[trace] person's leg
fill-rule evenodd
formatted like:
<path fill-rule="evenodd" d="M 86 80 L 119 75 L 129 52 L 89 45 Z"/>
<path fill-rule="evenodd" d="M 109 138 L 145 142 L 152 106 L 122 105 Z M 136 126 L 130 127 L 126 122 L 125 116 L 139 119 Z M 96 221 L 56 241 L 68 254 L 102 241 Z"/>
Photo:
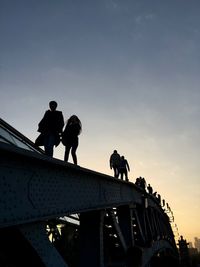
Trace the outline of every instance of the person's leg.
<path fill-rule="evenodd" d="M 124 171 L 125 176 L 125 180 L 128 181 L 128 174 L 126 168 Z"/>
<path fill-rule="evenodd" d="M 68 162 L 69 154 L 71 146 L 72 145 L 67 144 L 65 147 L 65 150 L 64 161 Z"/>
<path fill-rule="evenodd" d="M 74 143 L 72 146 L 71 153 L 73 160 L 74 164 L 77 165 L 77 160 L 76 151 L 78 146 L 78 142 Z"/>
<path fill-rule="evenodd" d="M 48 134 L 50 135 L 46 135 L 44 138 L 44 144 L 45 154 L 51 157 L 53 157 L 53 149 L 55 142 L 55 136 L 52 134 Z"/>
<path fill-rule="evenodd" d="M 117 166 L 116 169 L 116 178 L 118 178 L 120 174 L 119 166 Z"/>
<path fill-rule="evenodd" d="M 123 180 L 123 174 L 124 174 L 123 170 L 120 170 L 120 174 L 121 178 L 120 176 L 121 180 Z"/>
<path fill-rule="evenodd" d="M 117 170 L 116 166 L 113 166 L 114 173 L 114 177 L 117 178 Z"/>

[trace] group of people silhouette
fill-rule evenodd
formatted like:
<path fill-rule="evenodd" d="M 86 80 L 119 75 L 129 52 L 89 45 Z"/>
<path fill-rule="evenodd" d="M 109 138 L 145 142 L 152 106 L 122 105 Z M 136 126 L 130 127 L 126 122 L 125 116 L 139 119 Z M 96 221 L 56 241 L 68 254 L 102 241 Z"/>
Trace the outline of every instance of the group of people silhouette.
<path fill-rule="evenodd" d="M 155 200 L 155 201 L 163 207 L 166 205 L 167 210 L 171 211 L 169 205 L 167 204 L 169 203 L 165 203 L 165 199 L 161 199 L 161 195 L 156 191 L 155 192 L 150 184 L 147 185 L 145 178 L 140 176 L 141 177 L 136 178 L 135 185 L 137 186 L 144 191 L 151 195 Z"/>
<path fill-rule="evenodd" d="M 128 181 L 128 171 L 130 171 L 130 168 L 128 162 L 125 158 L 124 156 L 120 156 L 120 154 L 116 151 L 118 150 L 114 150 L 110 157 L 110 168 L 113 169 L 114 173 L 114 177 L 116 178 L 120 178 L 122 181 L 125 175 L 125 180 Z"/>
<path fill-rule="evenodd" d="M 44 150 L 46 155 L 53 157 L 54 146 L 58 146 L 61 141 L 65 148 L 64 161 L 68 161 L 70 150 L 71 152 L 72 158 L 75 165 L 77 165 L 77 158 L 76 151 L 78 147 L 79 141 L 79 136 L 82 130 L 82 126 L 81 122 L 77 116 L 75 115 L 70 116 L 63 131 L 64 123 L 64 119 L 62 111 L 57 111 L 57 101 L 49 101 L 49 110 L 47 110 L 38 125 L 38 131 L 40 134 L 35 141 L 35 146 L 44 146 Z"/>
<path fill-rule="evenodd" d="M 44 151 L 47 156 L 53 157 L 54 150 L 54 146 L 58 146 L 61 141 L 65 148 L 64 161 L 68 162 L 70 151 L 74 164 L 77 165 L 77 158 L 76 151 L 78 147 L 79 143 L 79 136 L 82 130 L 82 124 L 79 118 L 75 115 L 70 116 L 64 129 L 64 119 L 62 111 L 58 111 L 57 108 L 58 105 L 56 101 L 49 101 L 49 109 L 45 113 L 38 125 L 38 132 L 41 134 L 36 138 L 35 143 L 36 146 L 44 146 Z M 114 170 L 114 177 L 123 179 L 125 176 L 125 180 L 128 181 L 128 172 L 130 169 L 128 162 L 123 155 L 121 157 L 115 149 L 113 153 L 110 157 L 110 168 Z"/>

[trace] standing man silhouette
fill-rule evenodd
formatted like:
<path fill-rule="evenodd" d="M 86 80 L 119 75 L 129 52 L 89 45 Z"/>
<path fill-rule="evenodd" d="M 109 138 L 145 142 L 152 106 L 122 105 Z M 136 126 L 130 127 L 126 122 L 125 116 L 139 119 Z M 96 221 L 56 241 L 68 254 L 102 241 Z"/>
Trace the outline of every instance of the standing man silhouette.
<path fill-rule="evenodd" d="M 38 145 L 39 145 L 44 146 L 45 154 L 49 156 L 53 157 L 53 153 L 54 145 L 58 146 L 60 142 L 60 135 L 61 135 L 64 124 L 64 120 L 62 112 L 56 110 L 57 106 L 57 102 L 55 101 L 50 101 L 49 103 L 49 107 L 50 109 L 46 111 L 41 121 L 39 122 L 38 127 L 38 132 L 42 133 L 39 136 L 41 140 L 42 141 L 38 144 L 37 143 L 37 138 L 35 144 Z"/>
<path fill-rule="evenodd" d="M 125 156 L 121 156 L 120 165 L 119 171 L 121 176 L 120 177 L 122 181 L 123 179 L 124 174 L 125 176 L 125 180 L 128 181 L 128 171 L 130 171 L 130 168 L 128 162 L 124 157 Z"/>
<path fill-rule="evenodd" d="M 117 178 L 119 177 L 119 170 L 120 160 L 120 156 L 117 151 L 118 150 L 114 150 L 111 156 L 110 157 L 110 166 L 111 170 L 113 167 L 114 173 L 114 177 Z"/>

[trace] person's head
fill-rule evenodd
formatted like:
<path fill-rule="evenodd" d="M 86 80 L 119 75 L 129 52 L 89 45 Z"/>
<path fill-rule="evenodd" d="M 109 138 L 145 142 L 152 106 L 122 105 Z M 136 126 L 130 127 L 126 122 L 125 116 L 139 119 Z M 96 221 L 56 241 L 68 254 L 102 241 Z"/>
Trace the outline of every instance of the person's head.
<path fill-rule="evenodd" d="M 67 125 L 74 124 L 78 124 L 80 127 L 80 132 L 82 129 L 82 125 L 80 119 L 77 117 L 79 116 L 73 115 L 68 119 L 67 124 Z"/>
<path fill-rule="evenodd" d="M 126 158 L 123 156 L 121 156 L 121 159 L 124 160 Z"/>
<path fill-rule="evenodd" d="M 57 107 L 57 102 L 55 101 L 51 101 L 50 100 L 49 105 L 51 111 L 55 111 Z"/>
<path fill-rule="evenodd" d="M 117 153 L 117 150 L 114 150 L 114 153 Z"/>
<path fill-rule="evenodd" d="M 69 122 L 74 123 L 80 123 L 80 122 L 79 118 L 75 115 L 72 115 L 68 120 Z"/>

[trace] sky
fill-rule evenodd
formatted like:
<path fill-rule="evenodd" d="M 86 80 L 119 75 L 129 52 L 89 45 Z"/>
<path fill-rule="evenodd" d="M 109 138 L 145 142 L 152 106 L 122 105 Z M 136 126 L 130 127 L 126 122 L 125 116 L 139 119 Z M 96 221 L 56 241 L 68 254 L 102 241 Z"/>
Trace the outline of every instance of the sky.
<path fill-rule="evenodd" d="M 200 237 L 200 159 L 199 154 L 200 132 L 200 72 L 200 0 L 57 0 L 0 0 L 0 117 L 34 142 L 38 134 L 38 124 L 48 107 L 49 101 L 54 100 L 58 102 L 58 110 L 62 110 L 65 121 L 75 113 L 81 120 L 83 129 L 79 139 L 79 146 L 77 151 L 78 165 L 113 176 L 113 172 L 109 166 L 109 159 L 114 148 L 129 161 L 130 169 L 129 178 L 132 183 L 140 176 L 144 177 L 169 205 L 173 213 L 178 230 L 172 225 L 176 236 L 180 235 L 192 242 L 195 236 Z M 54 157 L 64 160 L 64 148 L 61 143 L 55 150 Z"/>

